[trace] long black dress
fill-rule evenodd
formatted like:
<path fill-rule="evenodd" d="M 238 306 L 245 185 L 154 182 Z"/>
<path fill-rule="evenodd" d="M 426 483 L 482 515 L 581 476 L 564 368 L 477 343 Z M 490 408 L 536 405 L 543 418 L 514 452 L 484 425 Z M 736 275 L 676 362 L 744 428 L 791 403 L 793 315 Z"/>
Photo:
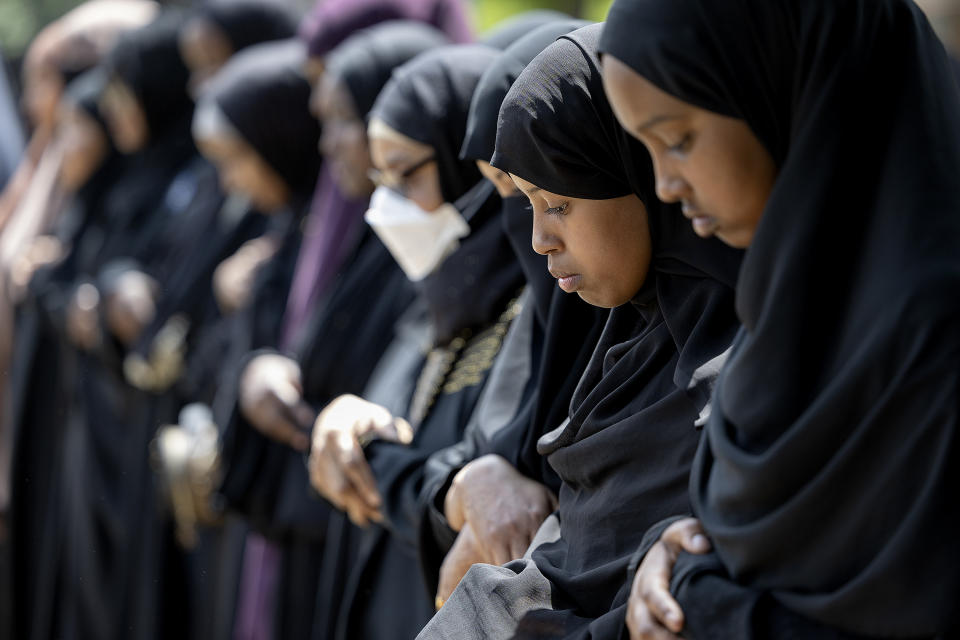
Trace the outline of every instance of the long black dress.
<path fill-rule="evenodd" d="M 960 181 L 960 104 L 944 49 L 915 3 L 899 0 L 835 2 L 701 2 L 682 0 L 675 2 L 616 2 L 604 35 L 604 50 L 630 65 L 656 85 L 690 104 L 744 120 L 773 158 L 779 172 L 737 281 L 737 312 L 744 325 L 714 392 L 713 411 L 694 465 L 690 487 L 693 508 L 713 542 L 715 554 L 679 559 L 672 586 L 686 614 L 688 636 L 754 638 L 781 635 L 822 638 L 847 633 L 886 637 L 955 636 L 960 622 L 960 556 L 951 532 L 956 529 L 958 390 L 960 251 Z"/>

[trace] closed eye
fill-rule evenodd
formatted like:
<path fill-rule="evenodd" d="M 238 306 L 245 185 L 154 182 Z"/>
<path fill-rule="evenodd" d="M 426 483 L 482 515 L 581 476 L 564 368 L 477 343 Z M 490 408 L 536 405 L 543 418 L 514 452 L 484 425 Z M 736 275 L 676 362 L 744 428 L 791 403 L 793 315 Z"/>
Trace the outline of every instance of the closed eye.
<path fill-rule="evenodd" d="M 668 151 L 675 153 L 682 153 L 689 149 L 690 144 L 692 140 L 692 136 L 689 134 L 685 134 L 679 142 L 672 146 L 668 147 Z"/>
<path fill-rule="evenodd" d="M 549 215 L 563 215 L 566 211 L 568 207 L 568 203 L 564 203 L 556 207 L 552 207 L 545 209 L 545 213 Z"/>

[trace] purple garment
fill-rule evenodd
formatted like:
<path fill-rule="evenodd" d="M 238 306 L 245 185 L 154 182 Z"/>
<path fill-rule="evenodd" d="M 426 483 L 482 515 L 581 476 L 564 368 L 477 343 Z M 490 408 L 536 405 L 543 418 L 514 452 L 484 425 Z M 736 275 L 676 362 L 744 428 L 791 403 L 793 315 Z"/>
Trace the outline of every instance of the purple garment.
<path fill-rule="evenodd" d="M 305 231 L 294 272 L 283 321 L 280 349 L 288 350 L 311 313 L 318 298 L 326 289 L 355 245 L 363 226 L 363 217 L 368 205 L 368 199 L 348 199 L 338 187 L 328 167 L 324 166 L 321 170 L 310 211 L 305 221 Z"/>
<path fill-rule="evenodd" d="M 255 533 L 249 533 L 246 540 L 243 558 L 243 565 L 235 617 L 234 640 L 273 640 L 275 624 L 276 597 L 281 557 L 279 548 L 265 538 Z"/>
<path fill-rule="evenodd" d="M 323 57 L 354 32 L 390 20 L 415 20 L 430 24 L 446 34 L 455 43 L 473 42 L 473 33 L 467 17 L 467 12 L 463 0 L 320 0 L 312 12 L 301 23 L 300 36 L 306 43 L 310 57 Z"/>

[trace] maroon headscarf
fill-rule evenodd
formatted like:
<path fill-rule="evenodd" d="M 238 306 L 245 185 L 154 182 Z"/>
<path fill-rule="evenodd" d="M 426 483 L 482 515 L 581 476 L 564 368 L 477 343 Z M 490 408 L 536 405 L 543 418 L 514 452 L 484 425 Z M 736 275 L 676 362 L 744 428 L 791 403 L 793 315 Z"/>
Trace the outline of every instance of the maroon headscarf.
<path fill-rule="evenodd" d="M 455 43 L 473 42 L 473 33 L 468 21 L 466 8 L 463 0 L 320 0 L 314 9 L 301 23 L 300 36 L 306 43 L 310 57 L 323 57 L 354 32 L 390 20 L 412 20 L 425 22 L 443 32 Z"/>

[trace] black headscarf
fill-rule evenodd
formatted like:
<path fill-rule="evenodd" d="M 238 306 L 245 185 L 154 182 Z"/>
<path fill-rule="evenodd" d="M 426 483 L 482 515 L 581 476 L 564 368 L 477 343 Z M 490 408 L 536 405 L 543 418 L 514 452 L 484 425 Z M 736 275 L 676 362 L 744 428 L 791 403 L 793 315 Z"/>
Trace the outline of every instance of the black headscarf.
<path fill-rule="evenodd" d="M 744 326 L 715 390 L 713 412 L 691 477 L 691 499 L 725 568 L 738 583 L 767 591 L 793 611 L 849 632 L 892 637 L 929 636 L 957 625 L 960 558 L 955 539 L 958 400 L 960 253 L 960 104 L 945 53 L 916 5 L 905 0 L 793 1 L 616 1 L 604 34 L 603 48 L 673 96 L 709 110 L 744 119 L 772 155 L 780 171 L 737 281 L 737 310 Z M 698 593 L 680 601 L 694 612 Z"/>
<path fill-rule="evenodd" d="M 201 106 L 208 100 L 216 104 L 234 128 L 284 180 L 299 199 L 307 199 L 314 189 L 321 162 L 317 147 L 321 128 L 309 110 L 310 85 L 302 71 L 305 55 L 302 43 L 292 40 L 256 45 L 235 56 L 215 77 L 201 96 Z"/>
<path fill-rule="evenodd" d="M 395 70 L 391 79 L 378 97 L 371 113 L 371 119 L 378 118 L 397 131 L 432 148 L 435 153 L 440 175 L 440 186 L 445 201 L 453 203 L 480 180 L 481 176 L 473 161 L 460 160 L 459 153 L 466 131 L 466 122 L 472 96 L 482 74 L 494 62 L 499 51 L 480 45 L 451 45 L 432 50 L 419 56 Z"/>
<path fill-rule="evenodd" d="M 568 18 L 552 20 L 529 33 L 504 51 L 484 73 L 473 95 L 467 121 L 467 132 L 459 154 L 462 159 L 489 161 L 494 152 L 498 116 L 503 99 L 516 78 L 531 60 L 559 36 L 586 25 L 586 21 Z M 553 297 L 560 291 L 547 270 L 546 258 L 534 252 L 531 245 L 532 217 L 527 199 L 522 195 L 504 200 L 503 225 L 520 262 L 533 295 L 533 299 L 541 326 L 547 325 Z"/>
<path fill-rule="evenodd" d="M 501 50 L 505 50 L 533 31 L 547 24 L 558 22 L 565 22 L 575 19 L 570 15 L 550 9 L 534 9 L 507 18 L 496 24 L 478 39 L 481 44 Z"/>
<path fill-rule="evenodd" d="M 211 0 L 197 8 L 195 15 L 212 23 L 221 29 L 232 45 L 233 51 L 237 52 L 253 45 L 265 42 L 293 38 L 297 34 L 298 17 L 292 9 L 278 0 Z"/>
<path fill-rule="evenodd" d="M 171 135 L 189 135 L 189 127 L 193 106 L 193 102 L 188 93 L 189 71 L 181 57 L 179 49 L 179 34 L 183 21 L 183 13 L 173 10 L 166 10 L 155 20 L 146 26 L 121 34 L 114 48 L 108 56 L 105 64 L 108 70 L 130 88 L 138 99 L 146 117 L 151 141 L 155 142 Z"/>
<path fill-rule="evenodd" d="M 381 90 L 390 78 L 393 70 L 425 51 L 449 43 L 448 38 L 437 29 L 424 23 L 413 21 L 390 21 L 359 32 L 350 37 L 330 53 L 326 60 L 325 73 L 338 77 L 344 84 L 352 98 L 357 115 L 363 118 L 370 112 Z"/>
<path fill-rule="evenodd" d="M 518 76 L 532 59 L 559 36 L 587 25 L 587 21 L 566 18 L 552 20 L 525 33 L 504 51 L 483 75 L 472 98 L 467 124 L 467 133 L 460 152 L 462 159 L 489 161 L 493 155 L 495 145 L 498 115 L 503 99 Z"/>
<path fill-rule="evenodd" d="M 596 48 L 602 25 L 592 25 L 563 36 L 537 56 L 520 75 L 503 102 L 493 164 L 548 190 L 573 197 L 600 199 L 636 194 L 645 203 L 651 232 L 652 256 L 649 276 L 632 302 L 612 310 L 603 334 L 572 399 L 568 423 L 541 439 L 539 449 L 563 481 L 559 494 L 560 540 L 537 547 L 532 560 L 552 584 L 554 612 L 544 614 L 558 637 L 572 637 L 589 627 L 596 637 L 616 637 L 623 625 L 627 564 L 647 528 L 667 516 L 688 509 L 686 488 L 689 468 L 699 438 L 694 423 L 708 396 L 707 384 L 697 384 L 692 372 L 727 349 L 736 331 L 732 286 L 740 254 L 716 242 L 686 243 L 692 229 L 668 224 L 679 212 L 655 199 L 652 164 L 645 150 L 620 128 L 604 96 Z M 534 149 L 549 150 L 543 159 Z M 526 621 L 520 631 L 530 632 Z"/>

